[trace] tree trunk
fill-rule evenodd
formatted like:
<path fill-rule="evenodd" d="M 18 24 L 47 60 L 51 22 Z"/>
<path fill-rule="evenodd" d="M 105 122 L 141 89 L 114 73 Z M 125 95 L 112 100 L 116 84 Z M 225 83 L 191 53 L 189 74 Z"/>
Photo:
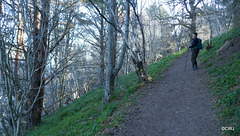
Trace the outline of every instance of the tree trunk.
<path fill-rule="evenodd" d="M 136 72 L 138 76 L 139 80 L 140 83 L 146 81 L 148 81 L 148 77 L 146 65 L 145 58 L 145 38 L 143 26 L 139 16 L 137 14 L 136 9 L 137 5 L 137 1 L 136 0 L 132 6 L 134 10 L 134 17 L 133 24 L 134 22 L 133 28 L 135 36 L 135 40 L 136 48 L 135 57 L 132 57 L 133 59 L 134 65 L 135 63 Z M 139 24 L 142 37 L 142 53 L 140 53 L 140 49 L 138 48 L 140 48 L 138 42 L 137 34 L 136 30 L 137 26 L 137 21 Z M 134 59 L 135 58 L 135 61 Z"/>
<path fill-rule="evenodd" d="M 232 6 L 233 12 L 233 22 L 232 20 L 233 24 L 233 27 L 239 26 L 240 22 L 240 14 L 239 7 L 240 9 L 240 4 L 239 0 L 233 0 Z"/>
<path fill-rule="evenodd" d="M 4 64 L 5 59 L 6 61 L 5 56 L 5 52 L 6 54 L 5 48 L 5 44 L 3 44 L 2 33 L 0 33 L 0 82 L 1 84 L 4 83 L 4 72 L 3 70 Z M 0 120 L 0 124 L 2 127 L 2 134 L 6 136 L 9 136 L 9 131 L 6 126 L 5 123 L 6 125 L 6 123 L 3 117 L 1 117 Z M 2 19 L 2 0 L 0 0 L 0 24 L 2 27 L 1 21 L 2 23 L 1 17 Z M 0 113 L 2 116 L 3 112 L 3 107 L 1 103 L 0 109 Z M 4 96 L 3 92 L 4 93 L 2 86 L 0 89 L 1 89 L 0 92 L 1 93 L 0 96 Z"/>
<path fill-rule="evenodd" d="M 64 43 L 65 46 L 62 46 L 61 51 L 61 58 L 64 59 L 60 61 L 61 63 L 60 62 L 60 67 L 66 67 L 66 66 L 68 62 L 69 53 L 71 49 L 69 48 L 70 38 L 70 32 L 71 31 L 67 30 L 66 37 L 66 39 Z M 62 73 L 64 73 L 60 76 L 59 77 L 59 86 L 60 86 L 59 90 L 59 94 L 60 100 L 59 99 L 60 104 L 59 107 L 62 107 L 63 106 L 66 93 L 66 87 L 65 83 L 66 75 L 66 69 L 63 69 Z M 68 20 L 68 16 L 67 12 L 65 16 L 66 20 Z"/>
<path fill-rule="evenodd" d="M 101 15 L 100 33 L 100 67 L 101 71 L 100 74 L 100 78 L 101 82 L 100 80 L 100 85 L 103 86 L 104 84 L 104 74 L 105 64 L 104 57 L 105 53 L 104 40 L 104 19 Z M 104 16 L 104 9 L 102 6 L 101 11 Z"/>
<path fill-rule="evenodd" d="M 106 68 L 105 86 L 105 103 L 109 102 L 110 100 L 110 98 L 114 90 L 114 81 L 115 77 L 113 75 L 112 70 L 114 67 L 114 60 L 113 60 L 115 55 L 114 52 L 115 52 L 114 49 L 116 49 L 114 43 L 115 45 L 114 39 L 115 41 L 115 35 L 113 35 L 115 32 L 114 26 L 112 25 L 115 25 L 114 15 L 111 13 L 114 12 L 115 14 L 116 4 L 116 0 L 111 0 L 109 3 L 110 8 L 108 9 L 109 13 L 109 21 L 113 24 L 108 24 L 108 33 L 107 50 L 107 58 L 106 63 L 107 61 Z"/>
<path fill-rule="evenodd" d="M 41 10 L 42 14 L 40 13 L 39 8 L 39 1 L 33 1 L 34 11 L 34 20 L 33 24 L 34 28 L 34 51 L 33 49 L 34 57 L 33 59 L 34 63 L 34 72 L 31 81 L 31 92 L 30 92 L 28 97 L 29 101 L 27 104 L 27 109 L 31 108 L 27 114 L 27 127 L 31 127 L 36 126 L 41 122 L 41 116 L 43 108 L 44 85 L 44 71 L 46 63 L 46 59 L 47 55 L 46 51 L 48 48 L 47 44 L 48 22 L 49 6 L 50 2 L 49 0 L 45 0 L 42 4 L 42 9 L 44 10 Z M 32 107 L 30 106 L 33 105 Z"/>
<path fill-rule="evenodd" d="M 148 81 L 148 76 L 146 64 L 145 58 L 146 60 L 145 56 L 146 52 L 145 54 L 145 38 L 143 26 L 141 21 L 139 19 L 140 28 L 142 36 L 142 70 L 140 71 L 142 71 L 144 76 L 143 79 L 144 81 Z"/>
<path fill-rule="evenodd" d="M 153 63 L 155 55 L 153 55 L 153 48 L 154 50 L 153 45 L 157 46 L 155 45 L 156 41 L 155 38 L 156 40 L 155 36 L 156 38 L 156 12 L 157 12 L 155 7 L 154 9 L 154 15 L 155 13 L 154 18 L 153 31 L 153 37 L 151 45 L 151 55 L 152 53 L 151 58 L 151 63 Z M 156 1 L 156 0 L 155 1 L 155 2 L 154 2 L 157 7 L 156 3 Z"/>
<path fill-rule="evenodd" d="M 212 27 L 210 17 L 208 17 L 208 21 L 209 29 L 209 45 L 211 45 L 212 35 Z"/>
<path fill-rule="evenodd" d="M 23 44 L 24 36 L 24 31 L 21 27 L 23 26 L 21 25 L 18 26 L 17 42 L 17 52 L 16 50 L 15 64 L 14 69 L 15 77 L 18 73 L 18 65 L 19 61 L 20 49 Z M 22 17 L 19 17 L 20 25 L 21 23 L 21 19 L 20 18 Z M 20 14 L 19 12 L 19 16 L 22 16 Z"/>
<path fill-rule="evenodd" d="M 125 63 L 124 73 L 125 75 L 128 74 L 128 52 L 126 52 L 126 56 Z"/>
<path fill-rule="evenodd" d="M 114 26 L 116 27 L 117 20 L 115 20 L 114 15 L 116 14 L 114 14 L 116 6 L 116 0 L 112 0 L 110 3 L 110 7 L 112 8 L 112 12 L 110 8 L 109 12 L 110 20 L 112 24 L 109 24 L 108 27 L 108 32 L 107 53 L 108 51 L 106 70 L 105 89 L 105 102 L 109 102 L 110 100 L 111 95 L 113 94 L 114 88 L 114 80 L 122 66 L 126 50 L 128 40 L 129 26 L 129 12 L 130 14 L 129 0 L 126 1 L 126 13 L 125 32 L 124 36 L 125 38 L 121 49 L 121 53 L 118 61 L 116 67 L 114 67 L 116 58 L 112 56 L 117 55 L 113 53 L 117 52 L 116 51 L 116 41 L 113 40 L 116 40 L 116 35 L 113 35 L 117 33 L 115 29 L 114 30 Z"/>
<path fill-rule="evenodd" d="M 151 29 L 151 16 L 149 16 L 149 37 L 150 41 L 149 48 L 150 53 L 149 54 L 150 58 L 149 56 L 149 64 L 152 64 L 153 60 L 153 43 L 152 36 L 151 32 L 152 34 Z"/>
<path fill-rule="evenodd" d="M 190 32 L 191 32 L 190 37 L 190 44 L 192 40 L 192 34 L 196 32 L 196 7 L 194 6 L 195 0 L 189 0 L 190 7 L 191 11 L 190 10 L 191 14 L 190 12 L 191 21 L 191 25 Z"/>
<path fill-rule="evenodd" d="M 23 47 L 24 43 L 24 32 L 23 28 L 24 26 L 22 20 L 22 7 L 23 6 L 19 5 L 18 21 L 19 21 L 18 27 L 17 40 L 17 47 L 15 59 L 14 72 L 14 76 L 16 81 L 18 81 L 18 68 L 19 60 L 20 52 L 20 48 Z M 22 93 L 20 90 L 20 93 L 17 93 L 19 91 L 18 86 L 19 85 L 15 85 L 16 89 L 16 91 L 15 93 L 17 94 L 15 94 L 18 100 L 22 99 L 21 98 Z"/>

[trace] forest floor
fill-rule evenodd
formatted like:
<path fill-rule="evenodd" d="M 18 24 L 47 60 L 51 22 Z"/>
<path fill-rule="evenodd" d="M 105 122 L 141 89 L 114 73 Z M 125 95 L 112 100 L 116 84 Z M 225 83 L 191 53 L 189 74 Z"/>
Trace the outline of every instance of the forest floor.
<path fill-rule="evenodd" d="M 147 135 L 151 136 L 155 135 L 162 136 L 216 136 L 220 135 L 221 131 L 221 127 L 217 118 L 215 115 L 215 110 L 212 105 L 213 105 L 213 99 L 211 94 L 208 89 L 208 84 L 206 80 L 206 75 L 207 69 L 202 66 L 197 70 L 193 71 L 191 69 L 191 61 L 190 63 L 191 53 L 189 49 L 188 59 L 188 63 L 186 69 L 185 68 L 186 57 L 187 53 L 183 55 L 173 63 L 171 67 L 169 67 L 165 73 L 165 77 L 145 86 L 139 89 L 144 92 L 145 92 L 144 96 L 137 100 L 137 104 L 130 109 L 134 108 L 133 112 L 129 113 L 127 118 L 127 122 L 121 125 L 120 129 L 114 135 L 123 135 L 136 136 Z"/>

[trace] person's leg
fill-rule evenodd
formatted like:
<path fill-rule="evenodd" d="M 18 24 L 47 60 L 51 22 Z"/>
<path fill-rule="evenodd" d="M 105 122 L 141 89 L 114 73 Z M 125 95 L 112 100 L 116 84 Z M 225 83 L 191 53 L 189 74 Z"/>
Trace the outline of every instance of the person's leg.
<path fill-rule="evenodd" d="M 199 53 L 199 49 L 196 49 L 196 53 L 195 64 L 196 67 L 194 68 L 198 68 L 197 60 L 196 60 Z"/>
<path fill-rule="evenodd" d="M 192 68 L 194 68 L 195 63 L 194 56 L 195 58 L 195 53 L 193 48 L 192 50 L 192 57 L 191 55 Z"/>
<path fill-rule="evenodd" d="M 197 66 L 196 56 L 197 58 L 197 50 L 198 49 L 194 48 L 192 50 L 192 57 L 191 62 L 192 60 L 192 67 L 194 71 L 196 64 Z"/>

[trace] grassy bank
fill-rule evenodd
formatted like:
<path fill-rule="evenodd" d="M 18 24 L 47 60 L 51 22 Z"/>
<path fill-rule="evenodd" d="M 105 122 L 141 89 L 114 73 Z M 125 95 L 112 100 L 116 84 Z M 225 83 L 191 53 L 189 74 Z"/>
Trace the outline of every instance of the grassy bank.
<path fill-rule="evenodd" d="M 118 127 L 119 123 L 125 120 L 126 108 L 132 105 L 140 92 L 136 92 L 139 85 L 137 82 L 138 80 L 136 73 L 134 72 L 131 73 L 118 78 L 116 89 L 112 98 L 112 102 L 108 104 L 102 104 L 103 96 L 103 88 L 99 88 L 91 91 L 72 103 L 66 106 L 43 118 L 42 123 L 38 127 L 31 129 L 27 131 L 27 135 L 31 136 L 35 136 L 58 135 L 97 135 L 106 134 L 113 129 Z M 155 63 L 148 66 L 148 71 L 149 75 L 153 78 L 153 81 L 159 78 L 163 77 L 163 72 L 171 65 L 173 61 L 185 52 L 187 50 L 184 50 L 168 56 Z"/>
<path fill-rule="evenodd" d="M 199 57 L 201 61 L 206 66 L 204 67 L 209 68 L 208 77 L 210 85 L 210 89 L 214 96 L 216 101 L 216 106 L 218 110 L 217 115 L 221 121 L 221 125 L 225 127 L 233 127 L 236 129 L 233 131 L 223 131 L 223 135 L 240 135 L 240 79 L 240 51 L 236 52 L 232 54 L 228 58 L 224 58 L 217 54 L 217 50 L 228 40 L 232 39 L 240 35 L 240 27 L 237 27 L 228 32 L 221 35 L 213 38 L 212 41 L 213 48 L 209 51 L 204 50 L 200 53 Z"/>

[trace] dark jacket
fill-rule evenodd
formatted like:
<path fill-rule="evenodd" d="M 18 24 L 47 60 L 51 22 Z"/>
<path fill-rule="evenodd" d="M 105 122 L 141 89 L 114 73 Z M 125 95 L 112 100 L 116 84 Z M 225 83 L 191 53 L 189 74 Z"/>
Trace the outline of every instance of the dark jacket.
<path fill-rule="evenodd" d="M 197 46 L 198 44 L 198 38 L 196 36 L 193 40 L 191 47 L 190 45 L 189 48 L 193 48 Z"/>

